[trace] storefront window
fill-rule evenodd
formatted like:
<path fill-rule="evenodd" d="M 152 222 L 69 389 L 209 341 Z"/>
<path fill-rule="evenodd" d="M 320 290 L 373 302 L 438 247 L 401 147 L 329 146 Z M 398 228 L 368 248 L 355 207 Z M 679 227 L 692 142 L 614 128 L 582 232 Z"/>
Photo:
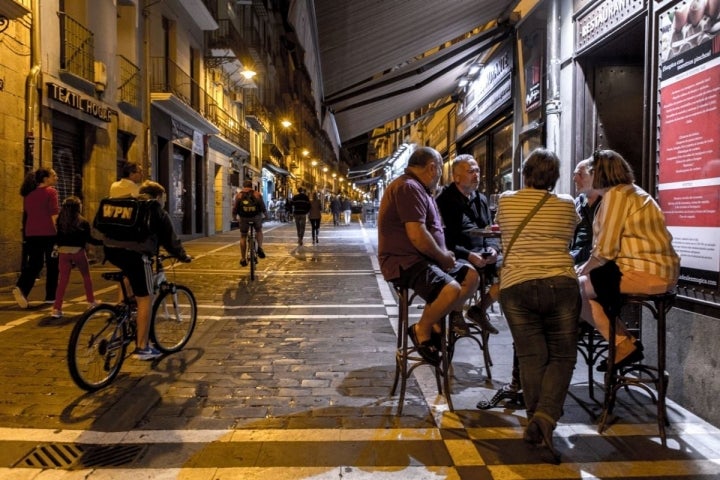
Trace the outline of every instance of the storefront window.
<path fill-rule="evenodd" d="M 512 134 L 513 130 L 511 122 L 503 127 L 492 135 L 493 149 L 493 165 L 495 166 L 494 177 L 494 182 L 488 191 L 491 193 L 500 193 L 513 188 L 512 181 Z"/>

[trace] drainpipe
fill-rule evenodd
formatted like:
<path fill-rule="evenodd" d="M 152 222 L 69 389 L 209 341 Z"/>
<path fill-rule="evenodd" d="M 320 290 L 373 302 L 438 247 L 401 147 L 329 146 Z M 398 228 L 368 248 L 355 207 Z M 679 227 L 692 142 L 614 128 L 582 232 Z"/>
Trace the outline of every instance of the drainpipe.
<path fill-rule="evenodd" d="M 150 7 L 159 2 L 157 1 L 147 2 L 146 0 L 142 9 L 143 23 L 143 44 L 142 61 L 144 65 L 142 82 L 143 92 L 143 112 L 144 146 L 142 164 L 147 178 L 153 178 L 151 167 L 151 130 L 150 125 L 151 121 L 150 78 L 151 67 L 150 54 L 150 31 L 151 23 L 150 14 L 151 16 Z"/>
<path fill-rule="evenodd" d="M 547 78 L 547 100 L 545 106 L 546 130 L 546 147 L 552 151 L 558 153 L 560 148 L 560 115 L 561 111 L 560 92 L 560 25 L 559 0 L 549 0 L 548 5 L 547 46 L 548 51 Z"/>
<path fill-rule="evenodd" d="M 35 150 L 36 143 L 34 134 L 35 132 L 35 126 L 38 119 L 39 105 L 40 96 L 39 91 L 39 87 L 42 83 L 42 73 L 40 61 L 41 56 L 40 49 L 40 21 L 39 0 L 31 0 L 31 9 L 32 19 L 30 44 L 31 42 L 30 69 L 26 79 L 25 112 L 25 154 L 24 165 L 26 173 L 34 169 L 36 155 Z M 42 142 L 38 142 L 38 157 L 42 159 L 40 147 Z"/>

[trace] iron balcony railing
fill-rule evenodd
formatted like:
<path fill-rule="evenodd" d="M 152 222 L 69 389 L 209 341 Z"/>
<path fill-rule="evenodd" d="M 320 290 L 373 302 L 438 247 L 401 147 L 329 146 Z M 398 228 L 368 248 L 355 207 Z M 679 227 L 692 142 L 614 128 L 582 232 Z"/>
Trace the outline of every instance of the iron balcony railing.
<path fill-rule="evenodd" d="M 218 127 L 221 133 L 225 138 L 239 146 L 245 150 L 250 152 L 250 134 L 248 130 L 239 124 L 239 121 L 233 117 L 216 103 L 211 97 L 208 97 L 207 102 L 209 106 L 207 110 L 208 114 L 207 118 Z"/>
<path fill-rule="evenodd" d="M 58 12 L 60 19 L 60 41 L 61 49 L 60 68 L 90 82 L 94 82 L 94 34 L 88 29 L 68 15 L 64 12 Z"/>
<path fill-rule="evenodd" d="M 151 57 L 150 88 L 152 92 L 157 92 L 170 93 L 176 96 L 189 106 L 204 116 L 206 116 L 204 100 L 206 93 L 196 80 L 183 70 L 173 61 L 165 57 Z"/>
<path fill-rule="evenodd" d="M 140 68 L 122 55 L 118 55 L 118 63 L 120 75 L 119 97 L 119 101 L 137 108 L 140 108 L 140 95 L 141 87 Z"/>

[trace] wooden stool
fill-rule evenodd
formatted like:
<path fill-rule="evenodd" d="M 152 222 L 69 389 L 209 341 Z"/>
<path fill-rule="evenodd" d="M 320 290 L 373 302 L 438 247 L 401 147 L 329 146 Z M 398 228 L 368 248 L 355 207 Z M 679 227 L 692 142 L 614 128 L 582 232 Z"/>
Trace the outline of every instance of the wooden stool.
<path fill-rule="evenodd" d="M 657 422 L 662 445 L 666 447 L 666 436 L 665 427 L 669 425 L 666 409 L 666 395 L 669 376 L 665 369 L 666 361 L 666 316 L 674 304 L 676 292 L 668 292 L 663 294 L 622 294 L 623 305 L 637 305 L 649 309 L 657 324 L 657 365 L 649 365 L 642 363 L 632 364 L 618 369 L 614 369 L 616 325 L 614 321 L 610 321 L 610 332 L 608 342 L 608 369 L 605 375 L 605 400 L 597 432 L 602 433 L 615 404 L 617 391 L 621 388 L 638 387 L 646 391 L 657 405 Z M 655 392 L 651 390 L 650 385 L 655 386 Z"/>
<path fill-rule="evenodd" d="M 416 295 L 414 292 L 411 296 L 407 287 L 402 287 L 392 284 L 398 296 L 398 328 L 396 356 L 396 367 L 394 380 L 390 395 L 394 396 L 400 382 L 400 394 L 397 412 L 398 416 L 402 414 L 406 389 L 407 380 L 414 370 L 421 365 L 428 365 L 433 368 L 437 384 L 438 393 L 445 396 L 450 411 L 454 410 L 450 393 L 448 344 L 447 342 L 446 319 L 441 320 L 441 343 L 440 362 L 437 366 L 422 358 L 409 338 L 409 309 Z"/>

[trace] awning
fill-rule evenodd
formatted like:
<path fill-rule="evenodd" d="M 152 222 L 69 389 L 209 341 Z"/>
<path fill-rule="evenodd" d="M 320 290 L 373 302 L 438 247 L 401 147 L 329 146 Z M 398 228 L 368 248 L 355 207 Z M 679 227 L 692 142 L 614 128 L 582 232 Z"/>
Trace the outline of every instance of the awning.
<path fill-rule="evenodd" d="M 336 0 L 313 0 L 311 10 L 315 15 L 315 25 L 309 22 L 302 2 L 292 2 L 288 17 L 305 49 L 305 63 L 314 83 L 321 89 L 324 104 L 334 115 L 341 141 L 346 141 L 453 93 L 459 77 L 464 74 L 473 58 L 500 40 L 495 35 L 504 36 L 511 28 L 507 20 L 520 2 L 516 0 L 433 1 L 421 0 L 388 1 L 366 0 L 340 1 Z M 471 37 L 447 48 L 445 43 L 496 21 L 504 26 Z M 420 54 L 435 51 L 434 55 L 418 60 Z M 486 40 L 477 41 L 482 35 Z"/>
<path fill-rule="evenodd" d="M 267 162 L 263 162 L 263 168 L 265 168 L 276 174 L 285 176 L 289 176 L 293 178 L 295 176 L 288 171 L 271 163 Z"/>
<path fill-rule="evenodd" d="M 422 59 L 408 64 L 378 78 L 349 89 L 336 95 L 326 96 L 325 103 L 334 116 L 342 141 L 347 141 L 443 98 L 450 97 L 457 91 L 459 78 L 466 73 L 471 65 L 489 53 L 491 49 L 507 38 L 510 32 L 510 28 L 497 28 L 488 32 L 462 41 Z"/>
<path fill-rule="evenodd" d="M 363 177 L 369 175 L 371 175 L 379 170 L 383 169 L 387 164 L 390 161 L 391 157 L 390 156 L 371 162 L 355 167 L 349 170 L 347 174 L 348 181 L 353 181 L 353 178 Z"/>
<path fill-rule="evenodd" d="M 348 181 L 349 181 L 357 186 L 364 186 L 373 185 L 384 179 L 384 176 L 380 175 L 381 176 L 372 177 L 358 180 L 354 180 L 348 179 Z"/>

